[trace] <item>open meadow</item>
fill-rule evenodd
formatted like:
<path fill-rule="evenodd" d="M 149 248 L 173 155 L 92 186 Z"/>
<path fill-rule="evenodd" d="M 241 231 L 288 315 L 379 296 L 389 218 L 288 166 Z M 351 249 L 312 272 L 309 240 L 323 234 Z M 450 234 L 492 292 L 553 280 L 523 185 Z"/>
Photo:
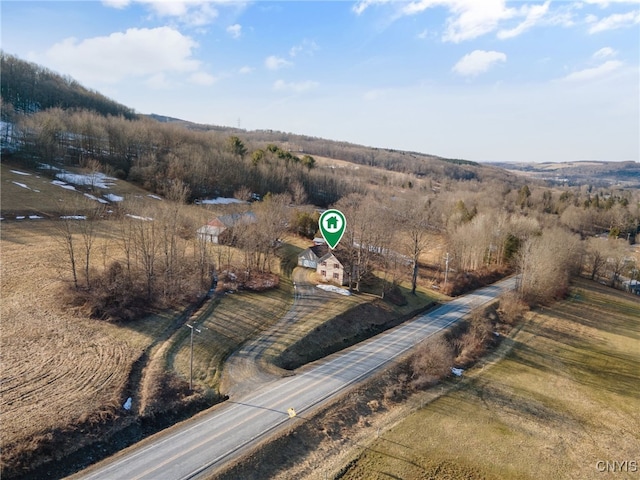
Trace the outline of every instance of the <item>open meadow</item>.
<path fill-rule="evenodd" d="M 584 280 L 574 282 L 570 298 L 533 313 L 512 341 L 513 347 L 505 358 L 492 366 L 471 369 L 461 380 L 452 380 L 452 390 L 406 418 L 366 446 L 339 478 L 351 479 L 538 479 L 542 478 L 571 479 L 636 478 L 639 470 L 640 418 L 640 303 L 636 297 Z"/>

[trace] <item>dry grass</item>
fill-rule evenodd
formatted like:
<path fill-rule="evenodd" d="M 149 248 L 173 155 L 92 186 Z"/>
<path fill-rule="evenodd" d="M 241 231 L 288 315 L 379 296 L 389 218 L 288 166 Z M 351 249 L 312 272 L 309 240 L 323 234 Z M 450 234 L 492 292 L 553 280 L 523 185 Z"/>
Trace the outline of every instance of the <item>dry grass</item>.
<path fill-rule="evenodd" d="M 457 389 L 410 416 L 368 447 L 341 478 L 349 479 L 418 478 L 467 479 L 471 478 L 522 479 L 547 478 L 586 479 L 614 478 L 595 468 L 598 461 L 637 461 L 640 426 L 640 303 L 632 296 L 613 291 L 596 284 L 580 281 L 573 291 L 573 297 L 535 315 L 516 336 L 514 348 L 506 358 L 491 369 L 471 371 Z M 629 478 L 638 473 L 616 473 L 615 478 Z"/>
<path fill-rule="evenodd" d="M 151 318 L 133 330 L 76 317 L 70 312 L 64 310 L 59 300 L 64 284 L 59 278 L 54 258 L 60 255 L 58 245 L 51 235 L 51 223 L 44 220 L 29 224 L 3 223 L 1 240 L 2 268 L 2 293 L 0 342 L 2 359 L 2 377 L 0 387 L 0 423 L 2 427 L 3 461 L 11 455 L 15 446 L 25 446 L 55 429 L 63 429 L 72 424 L 87 420 L 119 406 L 131 366 L 144 347 L 152 341 L 154 329 L 162 326 L 164 319 Z"/>
<path fill-rule="evenodd" d="M 7 220 L 14 220 L 17 215 L 29 215 L 56 216 L 65 210 L 65 206 L 76 204 L 78 199 L 83 197 L 83 187 L 77 187 L 79 191 L 71 191 L 51 183 L 52 179 L 39 170 L 31 170 L 20 167 L 9 166 L 2 162 L 0 166 L 1 187 L 0 191 L 3 216 Z M 127 182 L 119 180 L 114 180 L 115 186 L 92 193 L 99 197 L 103 193 L 111 193 L 127 198 L 136 197 L 141 205 L 148 204 L 153 205 L 157 200 L 148 197 L 148 192 Z M 69 169 L 70 172 L 79 173 L 86 173 L 79 169 Z M 27 175 L 15 174 L 12 170 L 31 174 Z M 22 184 L 29 188 L 20 186 L 14 182 Z"/>
<path fill-rule="evenodd" d="M 200 331 L 194 335 L 194 382 L 217 390 L 221 372 L 221 364 L 231 352 L 275 323 L 288 311 L 292 302 L 292 285 L 290 280 L 282 279 L 277 289 L 262 293 L 244 292 L 225 295 L 210 313 L 205 313 L 194 318 Z M 172 351 L 167 354 L 167 362 L 181 377 L 188 380 L 190 365 L 190 329 L 185 326 L 176 341 Z"/>

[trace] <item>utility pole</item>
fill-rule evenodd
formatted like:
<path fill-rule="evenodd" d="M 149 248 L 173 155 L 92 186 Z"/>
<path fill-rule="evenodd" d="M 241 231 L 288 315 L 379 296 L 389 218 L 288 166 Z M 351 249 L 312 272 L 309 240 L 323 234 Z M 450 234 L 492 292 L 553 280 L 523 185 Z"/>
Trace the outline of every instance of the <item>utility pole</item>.
<path fill-rule="evenodd" d="M 185 325 L 191 329 L 190 336 L 190 377 L 189 386 L 191 392 L 193 389 L 193 349 L 194 329 L 197 333 L 201 333 L 201 330 L 200 330 L 189 324 Z"/>
<path fill-rule="evenodd" d="M 446 287 L 448 278 L 449 260 L 449 252 L 446 253 L 445 266 L 445 276 L 444 280 L 443 291 Z"/>

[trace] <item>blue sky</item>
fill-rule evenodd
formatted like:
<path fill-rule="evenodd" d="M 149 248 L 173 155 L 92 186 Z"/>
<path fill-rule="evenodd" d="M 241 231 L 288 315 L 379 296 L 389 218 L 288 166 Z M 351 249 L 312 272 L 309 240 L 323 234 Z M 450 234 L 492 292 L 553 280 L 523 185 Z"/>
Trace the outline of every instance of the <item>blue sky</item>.
<path fill-rule="evenodd" d="M 2 50 L 72 77 L 141 113 L 158 113 L 201 123 L 286 131 L 379 147 L 408 150 L 479 161 L 640 160 L 640 5 L 638 0 L 532 1 L 476 0 L 253 1 L 174 1 L 130 0 L 42 2 L 2 0 Z"/>

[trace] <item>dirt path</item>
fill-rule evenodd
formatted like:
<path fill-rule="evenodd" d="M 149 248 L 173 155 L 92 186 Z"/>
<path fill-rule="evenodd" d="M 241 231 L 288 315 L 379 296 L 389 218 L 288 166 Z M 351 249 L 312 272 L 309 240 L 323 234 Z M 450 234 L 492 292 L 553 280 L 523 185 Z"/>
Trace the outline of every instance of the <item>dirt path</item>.
<path fill-rule="evenodd" d="M 247 343 L 231 355 L 225 364 L 220 390 L 224 394 L 234 397 L 243 395 L 251 392 L 257 387 L 282 376 L 285 371 L 281 372 L 265 358 L 265 353 L 272 345 L 286 337 L 291 326 L 303 317 L 319 308 L 335 297 L 330 293 L 317 288 L 308 279 L 308 270 L 300 268 L 295 268 L 292 275 L 294 286 L 294 301 L 289 311 L 274 325 L 258 338 Z"/>

